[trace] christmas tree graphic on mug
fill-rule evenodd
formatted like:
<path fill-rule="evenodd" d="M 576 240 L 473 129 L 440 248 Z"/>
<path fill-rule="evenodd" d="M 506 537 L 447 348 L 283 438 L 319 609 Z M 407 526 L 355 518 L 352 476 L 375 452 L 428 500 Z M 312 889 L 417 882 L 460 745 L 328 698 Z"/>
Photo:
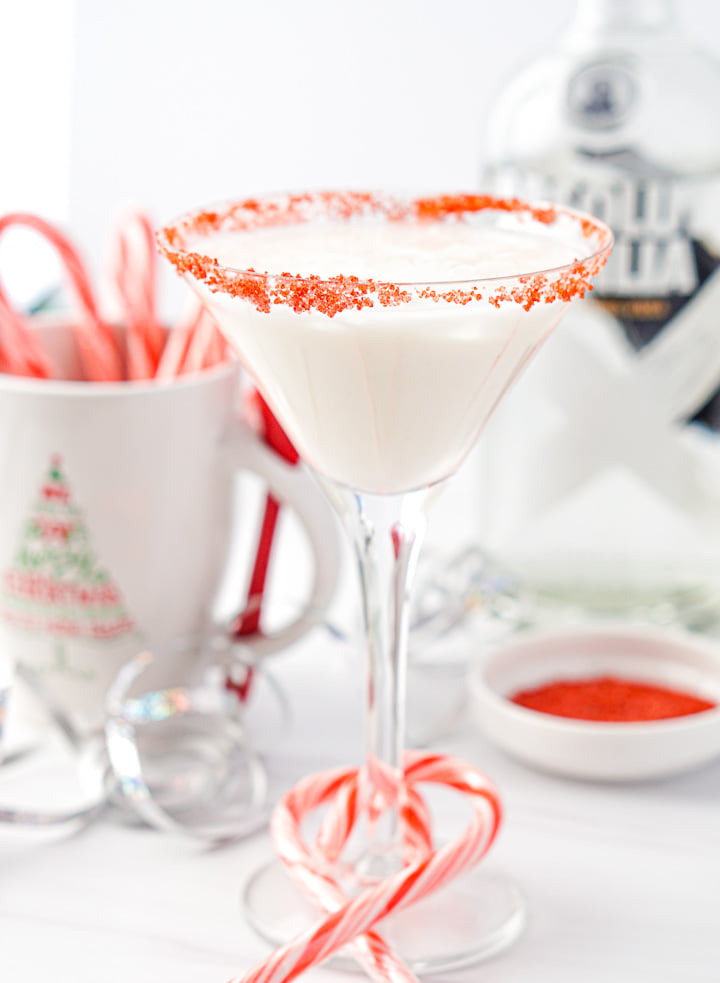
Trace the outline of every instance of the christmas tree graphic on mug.
<path fill-rule="evenodd" d="M 23 528 L 20 545 L 11 566 L 4 574 L 2 583 L 1 612 L 6 623 L 29 632 L 41 633 L 53 640 L 53 656 L 48 664 L 35 667 L 39 671 L 86 681 L 93 679 L 92 670 L 73 666 L 67 656 L 66 640 L 79 638 L 101 642 L 112 641 L 136 629 L 125 607 L 121 593 L 108 574 L 100 565 L 92 549 L 88 532 L 80 509 L 73 503 L 60 455 L 53 455 L 38 497 Z"/>

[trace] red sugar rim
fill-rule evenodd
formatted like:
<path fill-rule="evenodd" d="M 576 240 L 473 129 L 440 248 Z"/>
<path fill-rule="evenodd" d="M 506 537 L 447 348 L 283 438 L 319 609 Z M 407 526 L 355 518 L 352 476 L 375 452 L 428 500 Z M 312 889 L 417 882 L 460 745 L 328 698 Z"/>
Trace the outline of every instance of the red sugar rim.
<path fill-rule="evenodd" d="M 368 192 L 342 192 L 332 191 L 266 196 L 229 203 L 210 210 L 199 210 L 185 215 L 158 233 L 159 249 L 181 275 L 188 275 L 205 284 L 211 292 L 222 292 L 250 301 L 258 311 L 268 313 L 274 305 L 285 304 L 297 312 L 316 310 L 330 317 L 344 310 L 371 307 L 377 302 L 386 307 L 409 303 L 414 297 L 461 304 L 484 299 L 496 307 L 511 301 L 528 310 L 538 302 L 567 301 L 584 296 L 592 287 L 590 281 L 605 264 L 612 247 L 612 234 L 605 224 L 590 216 L 555 205 L 529 203 L 519 199 L 470 194 L 455 194 L 404 200 Z M 392 283 L 348 275 L 325 277 L 231 269 L 220 264 L 218 260 L 187 248 L 187 241 L 219 232 L 247 231 L 321 219 L 339 221 L 379 216 L 387 220 L 458 221 L 485 210 L 521 214 L 547 226 L 566 216 L 578 225 L 585 239 L 597 241 L 592 255 L 557 268 L 519 275 L 430 284 Z"/>

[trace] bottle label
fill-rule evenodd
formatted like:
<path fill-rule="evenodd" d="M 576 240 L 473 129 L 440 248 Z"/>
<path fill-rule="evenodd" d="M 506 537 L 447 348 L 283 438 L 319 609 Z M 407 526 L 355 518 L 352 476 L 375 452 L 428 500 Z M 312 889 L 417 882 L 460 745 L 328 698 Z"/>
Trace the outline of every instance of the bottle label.
<path fill-rule="evenodd" d="M 602 218 L 612 228 L 616 242 L 609 260 L 597 279 L 592 296 L 616 321 L 633 351 L 648 349 L 642 355 L 651 366 L 657 355 L 658 371 L 670 372 L 675 379 L 684 378 L 682 394 L 675 400 L 675 420 L 702 422 L 720 431 L 720 347 L 713 327 L 720 315 L 720 257 L 710 250 L 693 229 L 693 205 L 699 194 L 692 182 L 647 173 L 652 169 L 630 150 L 602 153 L 582 151 L 587 164 L 566 179 L 507 167 L 497 178 L 503 190 L 529 197 L 557 201 Z M 612 166 L 612 180 L 597 180 L 602 171 L 608 174 L 607 164 Z"/>

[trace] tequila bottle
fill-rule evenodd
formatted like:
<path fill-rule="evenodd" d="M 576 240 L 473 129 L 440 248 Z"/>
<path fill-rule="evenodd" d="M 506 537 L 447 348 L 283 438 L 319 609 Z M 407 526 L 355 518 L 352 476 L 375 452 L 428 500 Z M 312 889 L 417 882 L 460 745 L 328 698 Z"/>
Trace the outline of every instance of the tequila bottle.
<path fill-rule="evenodd" d="M 484 544 L 532 595 L 542 610 L 619 615 L 702 627 L 720 614 L 720 161 L 720 65 L 679 32 L 669 0 L 581 0 L 572 24 L 554 47 L 515 77 L 495 104 L 486 133 L 483 186 L 497 193 L 560 201 L 605 219 L 615 232 L 616 250 L 597 281 L 592 300 L 578 306 L 543 350 L 489 428 L 485 444 L 480 511 Z"/>

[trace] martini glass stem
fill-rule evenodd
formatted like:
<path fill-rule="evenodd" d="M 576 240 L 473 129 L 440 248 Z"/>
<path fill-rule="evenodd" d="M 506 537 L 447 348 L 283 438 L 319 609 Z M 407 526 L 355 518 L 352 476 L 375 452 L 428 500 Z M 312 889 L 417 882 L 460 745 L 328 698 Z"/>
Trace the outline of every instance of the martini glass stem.
<path fill-rule="evenodd" d="M 402 867 L 402 843 L 400 834 L 397 792 L 401 787 L 404 742 L 410 591 L 426 523 L 424 506 L 428 491 L 424 489 L 398 495 L 365 494 L 323 482 L 351 538 L 359 572 L 367 657 L 366 767 L 369 841 L 359 870 L 366 877 L 385 877 Z"/>

